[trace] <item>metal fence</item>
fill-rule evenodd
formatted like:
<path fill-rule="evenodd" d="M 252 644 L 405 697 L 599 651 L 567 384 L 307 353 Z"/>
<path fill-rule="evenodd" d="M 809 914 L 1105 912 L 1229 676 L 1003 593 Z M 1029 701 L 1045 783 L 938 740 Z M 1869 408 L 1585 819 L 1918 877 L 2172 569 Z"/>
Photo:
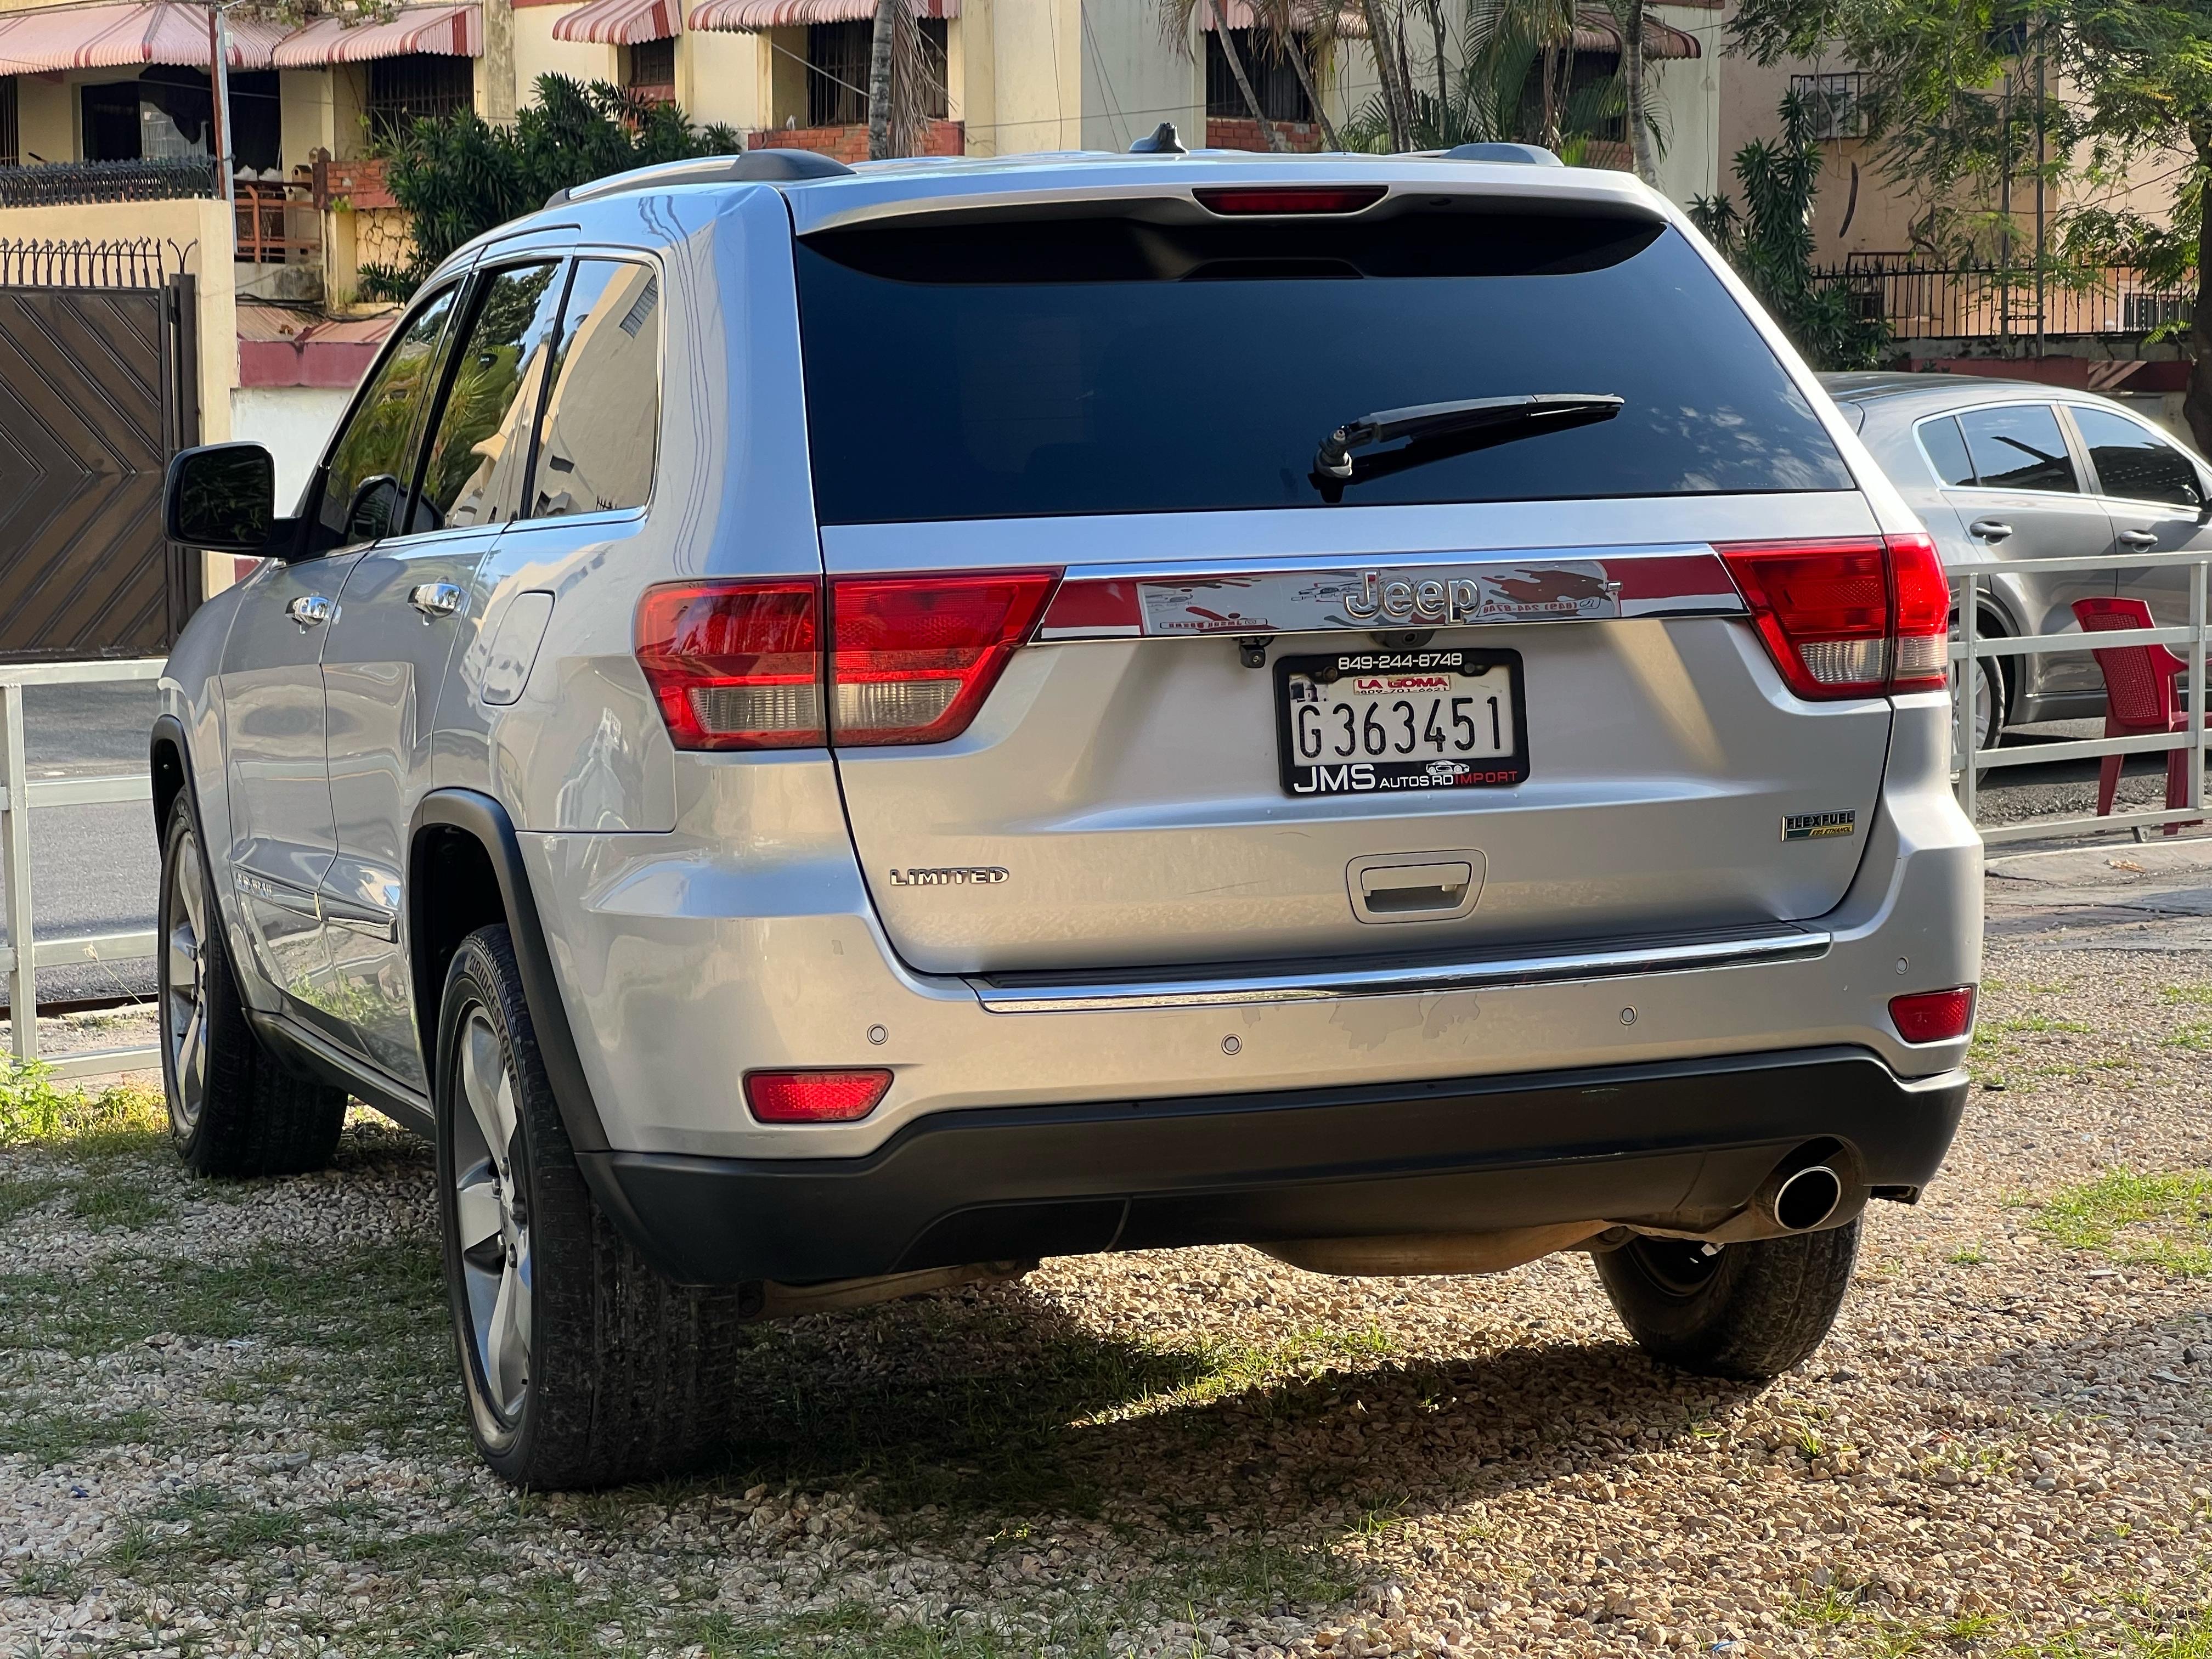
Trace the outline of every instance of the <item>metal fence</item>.
<path fill-rule="evenodd" d="M 0 902 L 3 902 L 9 945 L 0 948 L 0 971 L 8 984 L 13 1061 L 19 1066 L 40 1060 L 35 969 L 153 957 L 158 936 L 153 930 L 38 940 L 34 932 L 29 814 L 33 809 L 151 800 L 151 776 L 147 770 L 100 776 L 33 781 L 29 777 L 25 740 L 25 687 L 154 680 L 163 669 L 162 659 L 0 666 Z M 98 1075 L 159 1064 L 160 1048 L 140 1045 L 70 1054 L 46 1063 L 51 1075 L 60 1078 Z"/>
<path fill-rule="evenodd" d="M 1975 750 L 1972 695 L 1956 696 L 1953 748 L 1955 785 L 1960 802 L 1988 844 L 2089 836 L 2124 829 L 2140 834 L 2148 829 L 2205 820 L 2205 760 L 2208 732 L 2203 695 L 2207 653 L 2207 590 L 2212 553 L 2130 554 L 2122 566 L 2108 556 L 2069 559 L 1996 560 L 1951 572 L 1959 624 L 1951 651 L 1954 684 L 1972 687 L 1972 664 L 1992 658 L 2081 653 L 2093 642 L 2099 649 L 2155 645 L 2185 648 L 2185 728 L 2174 733 L 2110 737 Z M 2106 574 L 2166 568 L 2187 569 L 2189 580 L 2189 623 L 2089 635 L 2081 632 L 1983 638 L 1979 632 L 1976 598 L 1982 580 L 2009 573 L 2048 576 L 2081 571 Z M 2119 811 L 2106 816 L 2063 817 L 1982 827 L 1978 819 L 1979 774 L 1990 770 L 2116 755 L 2175 752 L 2188 754 L 2188 799 L 2183 807 Z"/>
<path fill-rule="evenodd" d="M 212 160 L 205 156 L 119 161 L 42 163 L 0 168 L 0 207 L 94 204 L 222 196 L 221 180 Z"/>
<path fill-rule="evenodd" d="M 86 239 L 37 240 L 0 239 L 0 287 L 159 289 L 185 267 L 189 255 L 198 246 L 150 237 L 106 240 Z"/>
<path fill-rule="evenodd" d="M 1853 254 L 1846 264 L 1815 272 L 1816 280 L 1849 291 L 1859 316 L 1882 321 L 1893 338 L 1998 338 L 2045 335 L 2141 335 L 2160 326 L 2190 322 L 2195 294 L 2188 289 L 2152 283 L 2136 270 L 2123 267 L 2037 271 L 2032 266 L 1929 264 L 1908 255 Z"/>

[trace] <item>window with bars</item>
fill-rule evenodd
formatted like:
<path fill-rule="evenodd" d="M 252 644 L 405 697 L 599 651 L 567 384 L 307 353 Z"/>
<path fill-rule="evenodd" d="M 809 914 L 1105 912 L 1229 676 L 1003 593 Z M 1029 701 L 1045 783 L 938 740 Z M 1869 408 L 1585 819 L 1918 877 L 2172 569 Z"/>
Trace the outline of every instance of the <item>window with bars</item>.
<path fill-rule="evenodd" d="M 0 76 L 0 166 L 16 166 L 21 164 L 18 88 L 16 77 Z"/>
<path fill-rule="evenodd" d="M 370 88 L 368 112 L 372 131 L 378 137 L 390 137 L 420 118 L 436 118 L 474 107 L 474 63 L 471 58 L 438 54 L 408 54 L 373 61 L 370 65 Z"/>
<path fill-rule="evenodd" d="M 808 31 L 807 126 L 860 125 L 868 119 L 868 88 L 872 54 L 872 22 L 863 21 L 811 25 Z M 944 19 L 920 19 L 918 24 L 924 92 L 921 106 L 925 116 L 942 120 L 947 115 L 947 25 Z"/>
<path fill-rule="evenodd" d="M 1231 29 L 1230 34 L 1262 112 L 1270 120 L 1310 121 L 1314 116 L 1294 65 L 1273 39 L 1250 28 Z M 1250 111 L 1237 84 L 1218 31 L 1207 30 L 1206 36 L 1206 113 L 1210 118 L 1250 118 Z"/>
<path fill-rule="evenodd" d="M 623 49 L 624 86 L 642 93 L 674 97 L 676 40 L 670 37 L 636 43 Z"/>
<path fill-rule="evenodd" d="M 1811 118 L 1813 137 L 1824 140 L 1860 137 L 1865 134 L 1864 112 L 1862 105 L 1864 76 L 1858 72 L 1796 75 L 1790 77 L 1790 93 L 1803 102 Z"/>

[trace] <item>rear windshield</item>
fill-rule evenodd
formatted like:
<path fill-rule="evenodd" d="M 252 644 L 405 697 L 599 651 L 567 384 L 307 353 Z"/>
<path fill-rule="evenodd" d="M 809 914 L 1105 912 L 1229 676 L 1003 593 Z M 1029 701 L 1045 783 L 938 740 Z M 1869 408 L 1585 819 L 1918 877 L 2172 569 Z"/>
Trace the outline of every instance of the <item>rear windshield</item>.
<path fill-rule="evenodd" d="M 1430 503 L 1851 489 L 1850 474 L 1809 407 L 1726 290 L 1678 233 L 1651 220 L 1458 210 L 1413 211 L 1377 220 L 1177 223 L 1096 218 L 842 230 L 807 237 L 797 253 L 813 480 L 821 522 L 848 523 L 1346 504 Z M 1532 425 L 1486 426 L 1362 449 L 1349 483 L 1316 475 L 1316 451 L 1334 428 L 1371 413 L 1416 405 L 1536 393 L 1610 394 L 1622 404 Z"/>

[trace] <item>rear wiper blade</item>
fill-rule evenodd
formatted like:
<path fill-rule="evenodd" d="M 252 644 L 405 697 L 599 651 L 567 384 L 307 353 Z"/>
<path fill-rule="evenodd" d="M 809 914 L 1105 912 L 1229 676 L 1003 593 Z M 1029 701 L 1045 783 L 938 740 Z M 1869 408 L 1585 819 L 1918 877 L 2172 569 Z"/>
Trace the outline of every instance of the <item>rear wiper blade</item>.
<path fill-rule="evenodd" d="M 1589 393 L 1545 393 L 1441 402 L 1373 412 L 1340 425 L 1321 442 L 1313 468 L 1317 479 L 1350 480 L 1355 474 L 1352 451 L 1400 438 L 1419 439 L 1454 433 L 1525 424 L 1539 429 L 1548 422 L 1563 421 L 1570 424 L 1608 416 L 1626 405 L 1619 395 Z"/>

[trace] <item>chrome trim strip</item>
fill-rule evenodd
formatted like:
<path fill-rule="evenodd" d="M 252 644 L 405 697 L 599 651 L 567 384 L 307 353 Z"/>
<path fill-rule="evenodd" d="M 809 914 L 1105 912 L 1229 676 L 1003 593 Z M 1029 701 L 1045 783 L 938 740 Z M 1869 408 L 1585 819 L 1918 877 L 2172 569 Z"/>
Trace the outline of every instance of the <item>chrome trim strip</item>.
<path fill-rule="evenodd" d="M 969 979 L 987 1012 L 1007 1014 L 1194 1007 L 1325 1000 L 1370 996 L 1427 994 L 1817 959 L 1831 948 L 1828 932 L 1794 927 L 1771 932 L 1645 942 L 1626 941 L 1570 951 L 1507 957 L 1454 963 L 1425 963 L 1152 982 L 1141 988 L 1117 988 L 1111 981 L 1054 985 L 1020 982 L 1020 976 Z"/>
<path fill-rule="evenodd" d="M 325 896 L 320 900 L 324 921 L 388 943 L 397 943 L 399 937 L 399 922 L 398 915 L 373 907 L 355 905 Z"/>

